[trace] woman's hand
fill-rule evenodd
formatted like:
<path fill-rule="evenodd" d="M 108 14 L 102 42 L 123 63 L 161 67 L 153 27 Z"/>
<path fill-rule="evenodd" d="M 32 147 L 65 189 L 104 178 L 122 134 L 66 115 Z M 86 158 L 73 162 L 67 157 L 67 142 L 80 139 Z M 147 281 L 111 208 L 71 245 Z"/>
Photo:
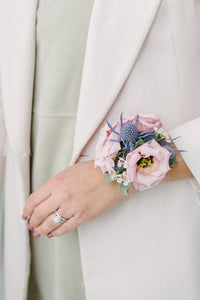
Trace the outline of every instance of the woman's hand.
<path fill-rule="evenodd" d="M 78 163 L 68 168 L 52 178 L 45 184 L 30 195 L 25 205 L 23 213 L 24 217 L 29 219 L 29 230 L 35 230 L 34 235 L 36 237 L 47 235 L 49 237 L 56 236 L 60 236 L 76 228 L 76 227 L 93 219 L 107 211 L 122 200 L 123 196 L 120 191 L 120 186 L 117 182 L 108 183 L 104 180 L 104 176 L 102 172 L 99 168 L 94 169 L 94 161 L 88 161 L 90 162 Z M 55 224 L 53 221 L 54 217 L 54 212 L 57 208 L 60 215 L 68 220 L 64 223 Z M 130 188 L 130 193 L 134 193 L 135 191 L 132 185 Z"/>
<path fill-rule="evenodd" d="M 87 222 L 97 217 L 110 209 L 124 198 L 120 191 L 120 186 L 117 182 L 107 183 L 100 168 L 94 168 L 94 161 L 88 161 L 90 162 L 78 163 L 68 168 L 52 178 L 44 185 L 30 195 L 24 208 L 23 215 L 24 219 L 29 219 L 29 230 L 35 230 L 34 235 L 36 237 L 46 235 L 49 237 L 62 235 L 74 229 L 78 226 Z M 183 164 L 175 164 L 172 169 L 167 175 L 163 181 L 173 181 L 191 177 L 193 176 L 179 153 L 176 153 L 176 159 Z M 54 211 L 57 209 L 60 215 L 67 219 L 70 218 L 65 223 L 57 224 L 53 223 L 54 215 Z M 132 184 L 129 190 L 130 195 L 131 194 L 136 192 Z"/>

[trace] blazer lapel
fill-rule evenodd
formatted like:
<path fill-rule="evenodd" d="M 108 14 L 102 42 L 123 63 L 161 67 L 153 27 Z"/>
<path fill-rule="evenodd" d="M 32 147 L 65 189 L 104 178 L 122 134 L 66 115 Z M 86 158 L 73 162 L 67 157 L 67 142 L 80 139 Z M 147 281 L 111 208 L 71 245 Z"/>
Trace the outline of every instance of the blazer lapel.
<path fill-rule="evenodd" d="M 96 0 L 94 4 L 90 25 L 83 72 L 74 144 L 72 163 L 76 161 L 81 151 L 106 115 L 118 95 L 132 68 L 153 21 L 161 1 L 162 0 L 154 0 L 150 1 L 146 0 Z M 1 9 L 0 16 L 2 49 L 1 50 L 1 84 L 6 126 L 10 143 L 18 157 L 19 161 L 23 161 L 24 156 L 29 155 L 30 149 L 30 137 L 31 113 L 35 57 L 35 32 L 36 12 L 38 1 L 34 0 L 27 1 L 25 0 L 16 1 L 12 0 L 1 1 Z"/>
<path fill-rule="evenodd" d="M 80 153 L 95 131 L 105 117 L 118 95 L 132 68 L 153 21 L 161 1 L 161 0 L 105 0 L 96 0 L 94 4 L 89 30 L 82 80 L 80 95 L 76 129 L 74 143 L 74 149 L 71 164 L 77 160 Z"/>
<path fill-rule="evenodd" d="M 31 116 L 32 98 L 34 73 L 35 53 L 35 25 L 37 2 L 36 0 L 22 0 L 18 1 L 12 0 L 7 0 L 5 1 L 1 1 L 0 7 L 1 41 L 1 55 L 0 59 L 1 67 L 1 79 L 2 97 L 4 109 L 5 119 L 9 143 L 15 152 L 20 163 L 23 163 L 25 157 L 29 156 L 30 148 L 30 134 Z"/>

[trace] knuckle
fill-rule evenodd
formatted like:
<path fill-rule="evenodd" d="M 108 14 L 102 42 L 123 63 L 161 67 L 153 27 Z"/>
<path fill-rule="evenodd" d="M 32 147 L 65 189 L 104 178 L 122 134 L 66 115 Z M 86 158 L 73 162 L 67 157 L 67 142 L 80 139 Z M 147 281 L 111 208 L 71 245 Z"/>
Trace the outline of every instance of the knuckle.
<path fill-rule="evenodd" d="M 61 216 L 65 217 L 66 213 L 66 209 L 62 207 L 61 206 L 58 210 L 58 212 Z"/>
<path fill-rule="evenodd" d="M 59 190 L 56 194 L 58 201 L 60 204 L 60 206 L 66 206 L 67 202 L 69 205 L 69 201 L 71 200 L 71 194 L 69 190 L 65 188 L 63 190 L 63 188 Z"/>
<path fill-rule="evenodd" d="M 31 207 L 34 207 L 35 203 L 35 194 L 33 193 L 31 194 L 30 194 L 28 198 L 28 202 Z"/>
<path fill-rule="evenodd" d="M 82 209 L 78 212 L 77 217 L 79 220 L 86 219 L 86 220 L 90 218 L 90 212 L 88 208 L 83 208 L 85 209 Z"/>
<path fill-rule="evenodd" d="M 51 230 L 50 228 L 52 227 L 52 223 L 48 222 L 50 221 L 45 221 L 38 227 L 37 231 L 42 235 L 45 235 L 49 233 Z"/>
<path fill-rule="evenodd" d="M 70 189 L 64 188 L 62 191 L 62 196 L 65 200 L 69 200 L 71 196 L 71 194 L 69 190 Z"/>
<path fill-rule="evenodd" d="M 81 197 L 76 198 L 78 197 L 76 197 L 73 201 L 73 206 L 77 212 L 78 209 L 81 210 L 81 206 L 83 206 L 82 200 Z"/>
<path fill-rule="evenodd" d="M 43 235 L 42 236 L 47 234 L 48 232 L 47 228 L 44 226 L 42 226 L 37 229 L 37 231 L 41 234 L 39 235 Z"/>
<path fill-rule="evenodd" d="M 60 173 L 54 176 L 54 180 L 58 182 L 62 182 L 64 178 L 64 174 L 62 173 Z"/>
<path fill-rule="evenodd" d="M 34 216 L 36 219 L 40 219 L 42 216 L 42 214 L 39 208 L 36 207 L 34 211 Z"/>
<path fill-rule="evenodd" d="M 63 175 L 59 174 L 55 176 L 51 179 L 51 185 L 53 189 L 58 189 L 56 188 L 60 187 L 61 184 L 63 180 Z"/>

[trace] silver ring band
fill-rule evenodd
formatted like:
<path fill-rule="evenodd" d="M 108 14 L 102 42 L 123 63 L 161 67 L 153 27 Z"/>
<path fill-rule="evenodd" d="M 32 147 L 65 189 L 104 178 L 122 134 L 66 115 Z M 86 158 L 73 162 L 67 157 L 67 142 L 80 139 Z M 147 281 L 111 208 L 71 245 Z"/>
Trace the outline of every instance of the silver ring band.
<path fill-rule="evenodd" d="M 54 217 L 53 222 L 56 224 L 63 223 L 67 221 L 68 219 L 65 218 L 61 216 L 58 212 L 58 210 L 55 210 L 54 213 Z"/>

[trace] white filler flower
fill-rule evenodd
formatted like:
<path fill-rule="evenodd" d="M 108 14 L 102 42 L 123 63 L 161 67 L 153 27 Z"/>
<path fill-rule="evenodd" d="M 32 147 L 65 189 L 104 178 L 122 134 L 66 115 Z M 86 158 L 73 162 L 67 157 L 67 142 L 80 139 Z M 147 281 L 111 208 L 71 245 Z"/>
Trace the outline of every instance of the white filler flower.
<path fill-rule="evenodd" d="M 155 132 L 159 134 L 163 137 L 164 137 L 165 141 L 169 143 L 171 143 L 171 140 L 167 132 L 162 128 L 154 127 Z"/>

